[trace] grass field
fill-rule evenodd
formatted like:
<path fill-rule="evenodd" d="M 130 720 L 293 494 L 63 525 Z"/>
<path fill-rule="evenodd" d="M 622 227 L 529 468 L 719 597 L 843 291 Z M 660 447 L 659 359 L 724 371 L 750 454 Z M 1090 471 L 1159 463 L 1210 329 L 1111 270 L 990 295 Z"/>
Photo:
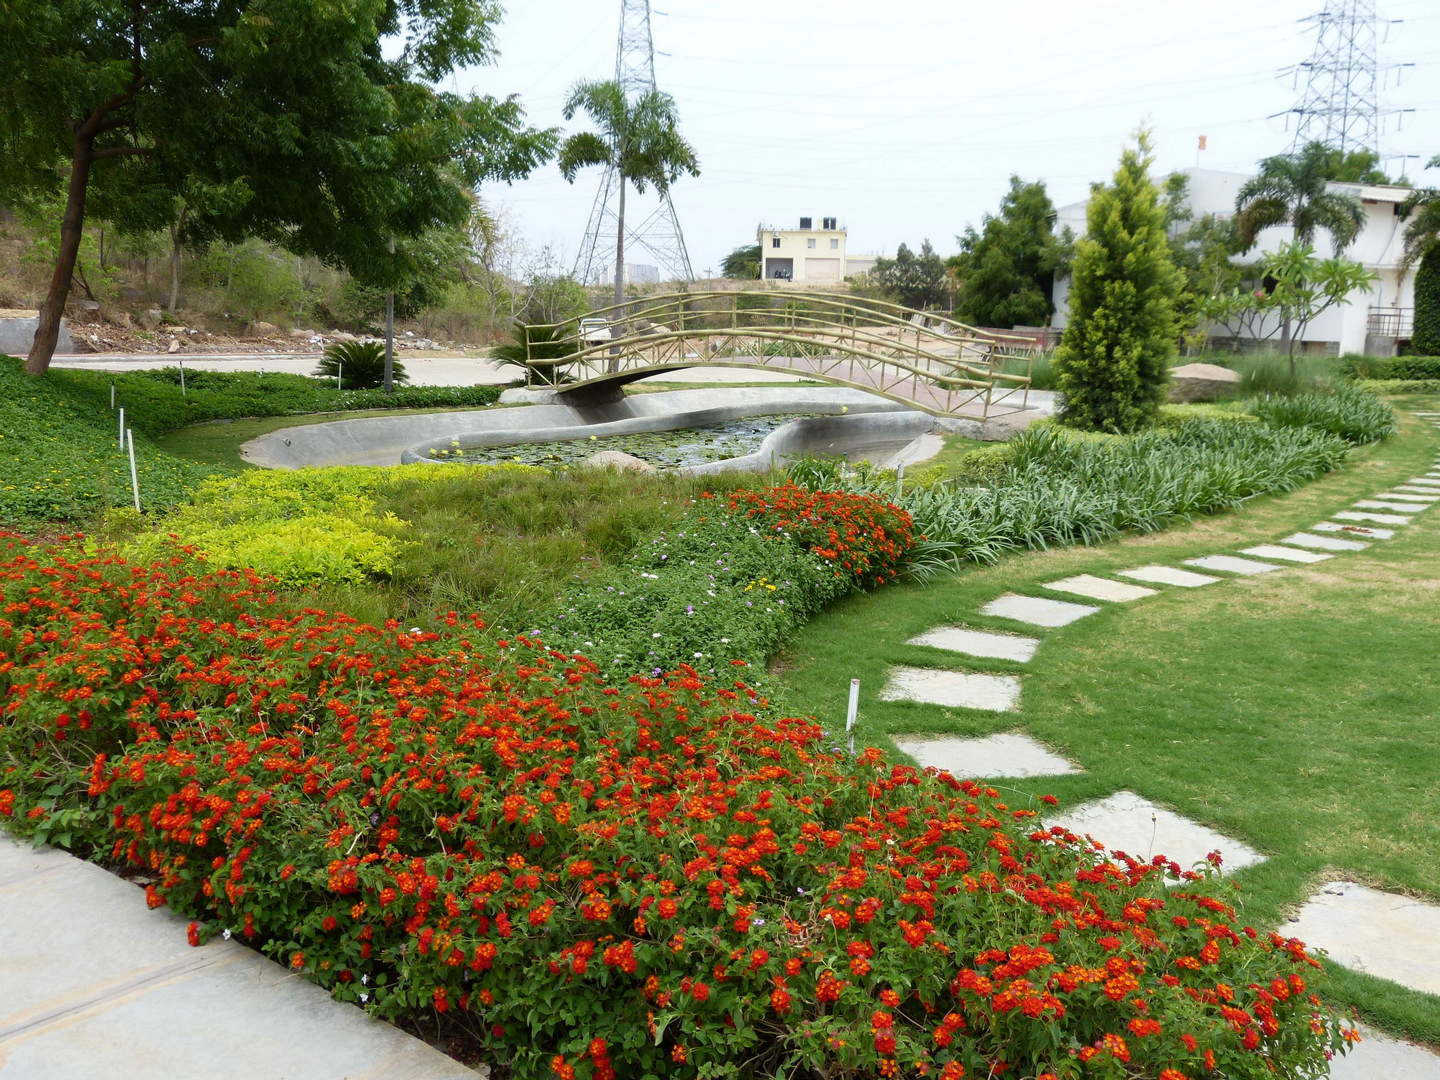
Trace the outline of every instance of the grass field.
<path fill-rule="evenodd" d="M 1397 438 L 1355 452 L 1348 467 L 1291 494 L 1255 500 L 1241 512 L 1208 518 L 1163 533 L 1087 548 L 1031 553 L 930 583 L 893 588 L 843 602 L 807 626 L 774 668 L 784 703 L 834 724 L 842 723 L 849 679 L 862 679 L 861 741 L 885 746 L 891 733 L 935 732 L 977 735 L 1021 728 L 1083 766 L 1080 775 L 1004 783 L 1031 795 L 1051 791 L 1070 805 L 1127 788 L 1258 848 L 1268 861 L 1238 873 L 1249 922 L 1275 927 L 1325 879 L 1343 877 L 1440 901 L 1440 671 L 1434 650 L 1440 637 L 1440 509 L 1423 515 L 1393 539 L 1319 564 L 1193 590 L 1172 589 L 1050 632 L 1029 665 L 971 659 L 903 643 L 925 629 L 947 622 L 1015 630 L 1017 625 L 976 615 L 979 606 L 1007 589 L 1044 596 L 1040 583 L 1078 572 L 1097 573 L 1221 552 L 1280 537 L 1431 467 L 1440 444 L 1433 428 L 1407 416 Z M 894 664 L 1021 673 L 1024 683 L 1022 712 L 1002 715 L 875 700 L 889 666 Z M 1390 1031 L 1440 1045 L 1440 999 L 1329 965 L 1326 992 Z M 1397 401 L 1399 410 L 1440 409 L 1440 396 Z"/>

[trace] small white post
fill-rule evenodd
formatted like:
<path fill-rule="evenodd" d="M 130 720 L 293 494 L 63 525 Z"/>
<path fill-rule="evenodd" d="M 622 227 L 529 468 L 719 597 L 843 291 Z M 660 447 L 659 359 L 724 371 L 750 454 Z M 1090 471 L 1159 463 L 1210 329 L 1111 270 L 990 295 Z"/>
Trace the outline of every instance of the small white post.
<path fill-rule="evenodd" d="M 126 434 L 130 473 L 134 503 L 134 507 L 137 512 L 141 512 L 141 505 L 135 454 L 133 440 L 133 431 L 127 429 Z"/>
<path fill-rule="evenodd" d="M 846 725 L 846 729 L 849 746 L 849 752 L 853 756 L 855 748 L 854 743 L 854 729 L 857 717 L 860 687 L 860 679 L 852 678 L 850 686 Z"/>
<path fill-rule="evenodd" d="M 343 390 L 343 360 L 337 361 L 337 390 Z"/>
<path fill-rule="evenodd" d="M 183 358 L 177 358 L 182 396 L 187 396 Z"/>
<path fill-rule="evenodd" d="M 112 381 L 110 385 L 110 406 L 114 411 L 115 405 L 115 385 Z"/>
<path fill-rule="evenodd" d="M 125 412 L 124 407 L 120 407 L 118 413 L 118 436 L 119 448 L 122 453 L 125 451 Z"/>

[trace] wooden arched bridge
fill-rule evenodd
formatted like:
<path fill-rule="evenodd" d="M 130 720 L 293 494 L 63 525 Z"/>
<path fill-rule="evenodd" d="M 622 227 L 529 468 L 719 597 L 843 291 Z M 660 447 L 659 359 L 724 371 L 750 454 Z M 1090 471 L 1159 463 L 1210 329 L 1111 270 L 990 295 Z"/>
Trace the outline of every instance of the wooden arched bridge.
<path fill-rule="evenodd" d="M 948 318 L 883 302 L 829 294 L 768 291 L 714 291 L 657 295 L 602 309 L 568 322 L 525 326 L 527 368 L 532 381 L 553 385 L 559 394 L 582 400 L 613 392 L 631 381 L 695 366 L 719 366 L 777 371 L 863 390 L 938 416 L 982 419 L 1027 408 L 1031 366 L 1037 347 L 1031 338 L 979 330 Z"/>

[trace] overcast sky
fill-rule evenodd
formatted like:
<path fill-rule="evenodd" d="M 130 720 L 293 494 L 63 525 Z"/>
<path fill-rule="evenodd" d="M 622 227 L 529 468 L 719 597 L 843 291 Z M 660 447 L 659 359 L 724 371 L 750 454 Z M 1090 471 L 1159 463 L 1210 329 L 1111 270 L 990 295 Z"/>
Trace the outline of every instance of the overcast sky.
<path fill-rule="evenodd" d="M 996 208 L 1011 174 L 1045 181 L 1057 206 L 1085 198 L 1089 182 L 1108 177 L 1127 138 L 1142 121 L 1154 129 L 1160 171 L 1197 164 L 1197 135 L 1209 136 L 1200 165 L 1246 171 L 1262 156 L 1290 149 L 1294 118 L 1266 118 L 1294 106 L 1299 88 L 1276 71 L 1308 57 L 1312 41 L 1300 19 L 1322 6 L 1322 0 L 1086 0 L 1023 0 L 986 4 L 939 0 L 653 0 L 658 85 L 677 99 L 684 133 L 698 150 L 703 176 L 678 183 L 673 193 L 697 275 L 717 266 L 726 251 L 753 240 L 758 221 L 789 223 L 801 215 L 838 216 L 850 229 L 850 251 L 886 253 L 929 237 L 944 254 L 956 249 L 955 235 Z M 499 64 L 458 76 L 455 89 L 520 95 L 534 124 L 560 124 L 565 93 L 577 79 L 613 77 L 620 0 L 512 0 L 499 34 Z M 1383 15 L 1395 20 L 1381 49 L 1382 62 L 1415 65 L 1386 76 L 1381 108 L 1415 110 L 1386 120 L 1383 153 L 1420 155 L 1422 159 L 1388 167 L 1440 185 L 1440 171 L 1420 172 L 1423 161 L 1440 153 L 1440 11 L 1435 0 L 1382 0 Z M 567 267 L 575 257 L 601 174 L 593 169 L 569 186 L 551 165 L 520 185 L 489 187 L 483 194 L 533 246 L 550 245 Z"/>

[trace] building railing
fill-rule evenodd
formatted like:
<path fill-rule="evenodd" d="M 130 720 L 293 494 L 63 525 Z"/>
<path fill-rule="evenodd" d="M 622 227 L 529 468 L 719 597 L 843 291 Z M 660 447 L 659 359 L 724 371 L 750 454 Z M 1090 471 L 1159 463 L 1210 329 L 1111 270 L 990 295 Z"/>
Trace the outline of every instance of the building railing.
<path fill-rule="evenodd" d="M 1370 335 L 1395 339 L 1408 339 L 1413 335 L 1414 307 L 1384 307 L 1372 305 L 1369 310 L 1367 329 Z"/>

